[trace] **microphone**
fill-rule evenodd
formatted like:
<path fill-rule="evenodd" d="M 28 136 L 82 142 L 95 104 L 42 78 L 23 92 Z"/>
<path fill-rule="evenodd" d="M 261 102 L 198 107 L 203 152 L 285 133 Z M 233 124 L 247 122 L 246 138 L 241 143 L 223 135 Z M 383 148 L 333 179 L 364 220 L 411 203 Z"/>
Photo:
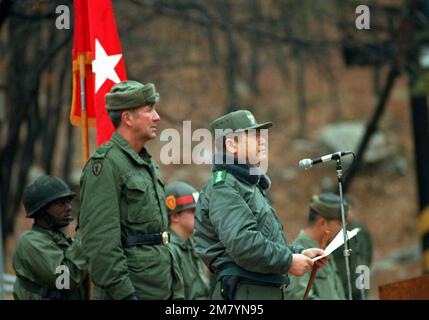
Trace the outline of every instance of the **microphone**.
<path fill-rule="evenodd" d="M 300 168 L 305 170 L 309 169 L 314 165 L 320 163 L 329 161 L 333 160 L 337 160 L 346 155 L 352 154 L 354 152 L 350 151 L 340 152 L 342 151 L 330 154 L 318 158 L 310 159 L 303 159 L 299 161 L 299 164 Z"/>

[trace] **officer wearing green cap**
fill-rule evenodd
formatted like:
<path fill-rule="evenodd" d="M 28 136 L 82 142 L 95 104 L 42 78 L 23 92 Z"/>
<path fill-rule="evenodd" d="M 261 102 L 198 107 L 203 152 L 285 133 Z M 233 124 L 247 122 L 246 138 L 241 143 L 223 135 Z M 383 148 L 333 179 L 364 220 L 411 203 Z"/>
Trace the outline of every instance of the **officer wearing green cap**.
<path fill-rule="evenodd" d="M 166 197 L 166 203 L 168 210 L 170 234 L 170 244 L 176 257 L 182 271 L 185 293 L 185 299 L 189 300 L 200 299 L 209 299 L 209 281 L 205 273 L 205 267 L 201 259 L 196 255 L 193 238 L 194 228 L 194 222 L 196 202 L 199 194 L 195 188 L 184 182 L 179 181 L 168 184 L 165 189 Z"/>
<path fill-rule="evenodd" d="M 306 248 L 324 246 L 333 240 L 341 229 L 341 216 L 340 199 L 337 195 L 330 193 L 326 193 L 313 196 L 310 204 L 309 215 L 307 226 L 304 230 L 301 230 L 298 236 L 293 242 L 294 245 L 300 245 Z M 317 271 L 313 286 L 310 292 L 309 299 L 337 300 L 345 298 L 344 288 L 338 273 L 334 259 L 329 259 L 328 263 L 324 268 Z M 302 300 L 310 278 L 310 273 L 302 277 L 291 277 L 291 284 L 285 291 L 286 298 Z M 345 202 L 345 211 L 346 217 L 349 206 Z"/>
<path fill-rule="evenodd" d="M 114 85 L 106 96 L 106 109 L 116 130 L 111 139 L 98 148 L 84 167 L 81 177 L 81 199 L 80 222 L 82 233 L 82 242 L 89 259 L 89 275 L 94 285 L 94 299 L 183 299 L 183 280 L 177 263 L 169 247 L 168 220 L 163 183 L 159 167 L 145 148 L 147 142 L 156 138 L 158 123 L 160 119 L 155 107 L 160 97 L 152 83 L 143 84 L 136 81 L 128 80 Z"/>
<path fill-rule="evenodd" d="M 195 239 L 197 252 L 211 271 L 216 274 L 217 280 L 212 292 L 212 299 L 238 300 L 247 299 L 283 299 L 283 287 L 289 284 L 288 273 L 300 276 L 306 273 L 312 266 L 312 257 L 323 254 L 323 250 L 315 248 L 305 250 L 299 246 L 289 246 L 279 219 L 267 196 L 271 181 L 261 168 L 261 163 L 267 162 L 267 131 L 261 131 L 272 126 L 272 122 L 258 123 L 252 113 L 247 110 L 238 110 L 216 119 L 211 125 L 212 132 L 215 136 L 216 152 L 214 159 L 212 179 L 207 182 L 201 193 L 197 204 L 195 228 Z M 321 259 L 319 263 L 323 267 L 327 259 Z"/>
<path fill-rule="evenodd" d="M 23 233 L 18 242 L 13 257 L 13 267 L 17 276 L 14 286 L 14 299 L 21 300 L 60 299 L 68 300 L 73 299 L 86 299 L 87 262 L 83 253 L 79 236 L 74 240 L 65 235 L 62 229 L 72 221 L 72 211 L 71 202 L 75 195 L 64 181 L 54 176 L 45 175 L 39 177 L 25 188 L 23 196 L 23 202 L 28 218 L 35 219 L 32 229 Z"/>

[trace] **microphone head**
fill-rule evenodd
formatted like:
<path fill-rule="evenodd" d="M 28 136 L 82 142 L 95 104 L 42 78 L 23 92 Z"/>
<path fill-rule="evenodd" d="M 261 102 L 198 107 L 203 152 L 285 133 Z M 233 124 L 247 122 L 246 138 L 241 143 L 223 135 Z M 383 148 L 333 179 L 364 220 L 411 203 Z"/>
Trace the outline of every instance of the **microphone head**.
<path fill-rule="evenodd" d="M 299 161 L 299 167 L 302 169 L 306 170 L 312 167 L 312 160 L 310 159 L 301 159 L 303 160 Z"/>

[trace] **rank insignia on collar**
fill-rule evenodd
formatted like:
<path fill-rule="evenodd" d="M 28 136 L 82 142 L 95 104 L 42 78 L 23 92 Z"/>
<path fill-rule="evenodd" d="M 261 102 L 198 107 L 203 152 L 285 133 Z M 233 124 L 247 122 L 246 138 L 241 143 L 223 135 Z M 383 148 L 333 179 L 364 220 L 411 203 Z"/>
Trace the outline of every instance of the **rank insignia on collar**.
<path fill-rule="evenodd" d="M 99 161 L 96 162 L 95 161 L 92 167 L 92 171 L 95 176 L 97 176 L 101 173 L 102 169 L 102 163 Z"/>

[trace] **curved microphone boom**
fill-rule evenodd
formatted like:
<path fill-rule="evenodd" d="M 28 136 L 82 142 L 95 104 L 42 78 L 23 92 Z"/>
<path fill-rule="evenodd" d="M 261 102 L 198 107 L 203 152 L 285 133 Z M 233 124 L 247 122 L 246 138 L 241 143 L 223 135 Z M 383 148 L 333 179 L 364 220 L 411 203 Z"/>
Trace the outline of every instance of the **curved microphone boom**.
<path fill-rule="evenodd" d="M 305 170 L 310 169 L 313 165 L 333 160 L 337 160 L 342 157 L 353 153 L 352 151 L 342 151 L 330 154 L 316 158 L 312 159 L 303 159 L 299 161 L 299 164 L 300 168 Z"/>

